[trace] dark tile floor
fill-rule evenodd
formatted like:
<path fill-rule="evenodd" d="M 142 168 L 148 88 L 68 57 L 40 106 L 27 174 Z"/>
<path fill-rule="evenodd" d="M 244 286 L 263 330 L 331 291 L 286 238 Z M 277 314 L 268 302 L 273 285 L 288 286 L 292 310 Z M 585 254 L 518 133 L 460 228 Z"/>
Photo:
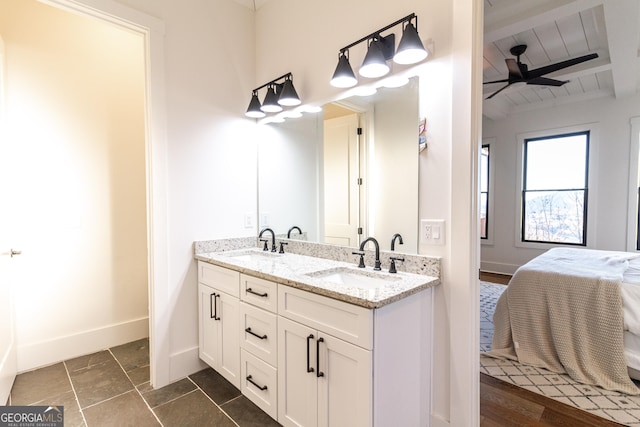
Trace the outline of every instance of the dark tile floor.
<path fill-rule="evenodd" d="M 206 369 L 160 389 L 153 389 L 149 382 L 149 348 L 147 338 L 93 354 L 84 356 L 18 375 L 10 395 L 10 405 L 41 405 L 64 406 L 65 427 L 86 426 L 163 426 L 167 427 L 208 426 L 224 427 L 229 426 L 251 427 L 275 426 L 279 425 L 245 397 L 232 385 L 212 369 Z"/>

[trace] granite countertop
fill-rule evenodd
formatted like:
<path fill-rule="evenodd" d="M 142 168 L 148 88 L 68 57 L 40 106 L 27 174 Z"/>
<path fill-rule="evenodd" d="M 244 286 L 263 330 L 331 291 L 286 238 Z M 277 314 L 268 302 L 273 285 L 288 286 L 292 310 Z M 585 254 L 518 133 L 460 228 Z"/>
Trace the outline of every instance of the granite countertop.
<path fill-rule="evenodd" d="M 440 284 L 440 279 L 436 277 L 399 271 L 393 274 L 384 271 L 373 271 L 372 267 L 358 268 L 356 264 L 291 253 L 280 254 L 263 251 L 257 248 L 246 248 L 232 251 L 199 253 L 194 256 L 197 260 L 209 263 L 296 288 L 301 289 L 367 308 L 377 308 L 399 300 L 419 291 Z M 369 288 L 339 284 L 316 276 L 332 271 L 352 272 L 358 275 L 365 275 L 385 280 L 384 286 Z"/>

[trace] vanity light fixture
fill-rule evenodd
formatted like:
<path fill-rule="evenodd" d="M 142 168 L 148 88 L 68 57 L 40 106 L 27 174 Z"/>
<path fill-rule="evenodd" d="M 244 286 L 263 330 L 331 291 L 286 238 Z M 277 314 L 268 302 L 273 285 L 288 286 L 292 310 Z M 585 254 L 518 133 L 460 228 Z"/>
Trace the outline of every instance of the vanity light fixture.
<path fill-rule="evenodd" d="M 245 114 L 247 117 L 256 118 L 262 118 L 266 116 L 266 113 L 275 113 L 283 110 L 283 106 L 286 107 L 299 105 L 301 101 L 293 85 L 293 78 L 292 73 L 287 73 L 257 88 L 252 91 L 252 97 L 248 108 Z M 262 105 L 259 100 L 259 91 L 264 88 L 268 88 Z"/>
<path fill-rule="evenodd" d="M 361 76 L 369 78 L 377 78 L 385 75 L 391 70 L 387 63 L 392 57 L 395 63 L 406 65 L 414 64 L 423 60 L 428 56 L 428 52 L 424 47 L 417 32 L 417 16 L 413 13 L 344 47 L 339 51 L 338 64 L 330 83 L 333 87 L 346 88 L 357 85 L 357 80 L 349 62 L 349 49 L 367 40 L 368 49 L 361 67 L 358 72 Z M 403 24 L 403 33 L 397 51 L 395 47 L 395 33 L 384 36 L 380 34 L 399 24 Z"/>

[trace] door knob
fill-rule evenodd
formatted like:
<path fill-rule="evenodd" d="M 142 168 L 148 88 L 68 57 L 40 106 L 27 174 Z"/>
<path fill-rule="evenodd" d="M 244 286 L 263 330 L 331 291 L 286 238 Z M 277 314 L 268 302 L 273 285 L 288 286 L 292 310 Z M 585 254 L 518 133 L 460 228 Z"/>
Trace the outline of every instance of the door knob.
<path fill-rule="evenodd" d="M 10 256 L 13 257 L 17 255 L 19 255 L 23 252 L 20 250 L 16 250 L 12 248 L 11 248 L 10 252 Z"/>

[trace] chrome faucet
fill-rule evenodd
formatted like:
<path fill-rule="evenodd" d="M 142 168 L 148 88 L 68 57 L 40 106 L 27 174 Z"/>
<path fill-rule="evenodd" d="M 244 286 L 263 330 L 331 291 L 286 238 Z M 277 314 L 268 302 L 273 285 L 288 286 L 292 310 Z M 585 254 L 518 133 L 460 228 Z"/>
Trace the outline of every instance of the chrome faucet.
<path fill-rule="evenodd" d="M 374 270 L 381 270 L 380 255 L 379 243 L 378 243 L 376 239 L 372 237 L 368 237 L 368 238 L 361 242 L 359 250 L 362 252 L 366 243 L 370 241 L 374 243 L 375 247 L 375 263 Z"/>
<path fill-rule="evenodd" d="M 293 226 L 288 230 L 287 237 L 289 240 L 291 237 L 291 232 L 295 230 L 297 230 L 299 234 L 302 234 L 302 230 L 297 226 Z"/>
<path fill-rule="evenodd" d="M 393 235 L 391 242 L 390 250 L 393 251 L 395 251 L 395 241 L 398 240 L 398 242 L 401 246 L 403 244 L 403 240 L 401 235 L 398 233 L 397 233 Z"/>
<path fill-rule="evenodd" d="M 265 232 L 270 232 L 271 234 L 271 239 L 272 243 L 271 252 L 276 252 L 277 248 L 276 247 L 275 238 L 275 234 L 272 229 L 268 228 L 263 228 L 265 229 L 261 230 L 258 237 L 261 238 Z M 265 251 L 269 250 L 267 244 L 268 240 L 266 239 L 259 239 L 265 243 L 263 250 Z"/>

